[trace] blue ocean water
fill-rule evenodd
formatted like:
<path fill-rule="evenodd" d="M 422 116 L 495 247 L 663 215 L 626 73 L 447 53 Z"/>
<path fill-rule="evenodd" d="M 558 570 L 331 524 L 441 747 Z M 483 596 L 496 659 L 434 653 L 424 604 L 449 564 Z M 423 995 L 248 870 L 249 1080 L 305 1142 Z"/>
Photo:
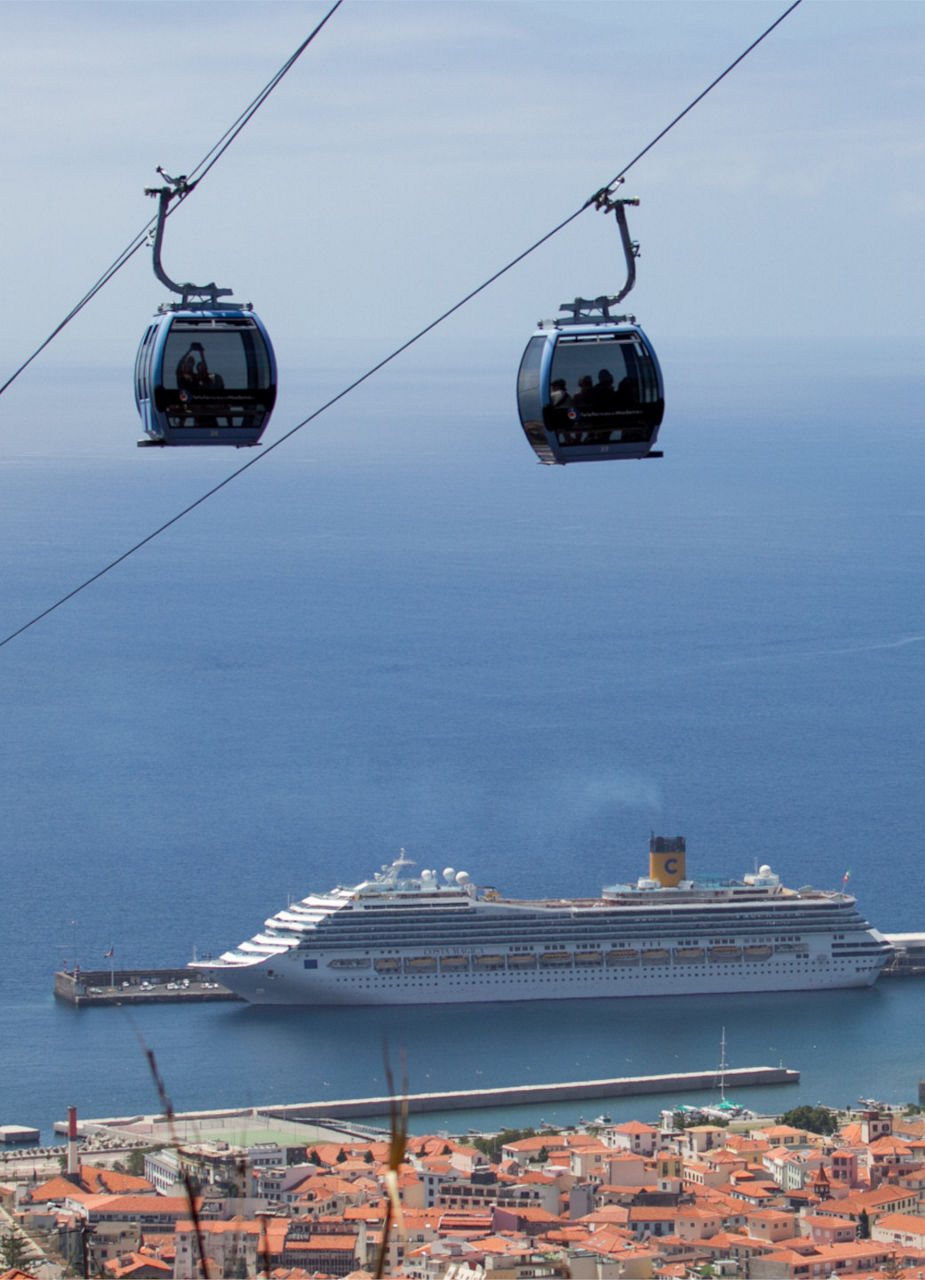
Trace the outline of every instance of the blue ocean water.
<path fill-rule="evenodd" d="M 420 866 L 453 866 L 510 894 L 584 894 L 645 871 L 649 833 L 687 836 L 690 869 L 736 875 L 766 861 L 790 884 L 838 888 L 846 872 L 868 918 L 884 931 L 925 929 L 921 866 L 925 808 L 922 763 L 925 374 L 911 344 L 708 343 L 659 343 L 668 392 L 662 461 L 540 468 L 517 425 L 511 380 L 521 346 L 477 348 L 465 368 L 435 342 L 383 372 L 146 547 L 0 651 L 4 910 L 0 942 L 0 1121 L 41 1126 L 45 1136 L 71 1103 L 85 1116 L 158 1109 L 140 1041 L 153 1049 L 177 1109 L 356 1096 L 384 1089 L 383 1054 L 405 1054 L 412 1091 L 695 1069 L 715 1064 L 723 1026 L 731 1066 L 782 1062 L 804 1073 L 798 1089 L 752 1092 L 753 1104 L 914 1098 L 922 1070 L 922 983 L 893 981 L 863 992 L 434 1010 L 274 1011 L 226 1006 L 74 1011 L 52 1000 L 52 972 L 65 959 L 93 969 L 113 947 L 117 965 L 175 964 L 248 938 L 287 898 L 367 876 L 403 848 Z M 24 376 L 0 403 L 0 532 L 5 550 L 0 630 L 11 633 L 255 455 L 221 451 L 139 450 L 128 381 L 119 370 L 46 368 Z M 332 350 L 283 388 L 268 444 L 365 367 Z M 611 1114 L 652 1116 L 663 1103 L 656 1099 L 606 1105 Z M 449 1128 L 498 1120 L 474 1113 L 442 1119 Z M 578 1106 L 542 1109 L 548 1120 L 576 1119 Z"/>

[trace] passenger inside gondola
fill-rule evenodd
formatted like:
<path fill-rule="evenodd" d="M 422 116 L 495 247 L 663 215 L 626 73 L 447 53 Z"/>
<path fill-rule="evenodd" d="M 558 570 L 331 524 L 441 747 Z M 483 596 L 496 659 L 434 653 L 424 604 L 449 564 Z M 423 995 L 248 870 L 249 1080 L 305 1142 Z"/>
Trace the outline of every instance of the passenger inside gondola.
<path fill-rule="evenodd" d="M 549 400 L 544 411 L 547 429 L 553 430 L 561 445 L 594 446 L 609 443 L 646 442 L 661 419 L 657 382 L 648 354 L 638 341 L 617 339 L 573 340 L 564 337 L 557 343 L 551 373 Z M 596 380 L 586 371 L 588 362 L 596 357 L 600 365 Z"/>
<path fill-rule="evenodd" d="M 195 345 L 194 343 L 181 358 L 177 365 L 176 373 L 177 387 L 182 390 L 191 391 L 196 387 L 196 361 L 194 353 Z"/>
<path fill-rule="evenodd" d="M 566 381 L 563 379 L 557 379 L 552 382 L 550 398 L 551 404 L 559 408 L 568 408 L 572 403 L 572 398 L 568 393 Z"/>
<path fill-rule="evenodd" d="M 635 379 L 627 376 L 622 379 L 616 389 L 617 402 L 620 407 L 635 407 L 638 403 L 638 387 Z"/>
<path fill-rule="evenodd" d="M 604 457 L 642 458 L 651 454 L 665 406 L 658 362 L 643 332 L 633 327 L 590 326 L 572 331 L 564 321 L 561 328 L 542 330 L 530 339 L 518 372 L 517 395 L 521 423 L 529 441 L 542 463 L 570 463 Z"/>
<path fill-rule="evenodd" d="M 593 378 L 589 375 L 583 375 L 578 380 L 578 389 L 573 399 L 573 403 L 576 408 L 580 410 L 586 410 L 591 408 L 593 399 L 593 389 L 594 383 Z"/>
<path fill-rule="evenodd" d="M 175 371 L 175 388 L 181 395 L 172 412 L 178 426 L 195 426 L 212 429 L 217 425 L 258 429 L 268 414 L 270 406 L 267 402 L 271 381 L 268 359 L 248 327 L 237 325 L 213 329 L 192 341 L 189 329 L 179 325 L 168 336 L 164 367 Z M 165 378 L 165 390 L 169 395 L 172 379 Z M 201 334 L 204 326 L 197 326 Z"/>
<path fill-rule="evenodd" d="M 599 370 L 598 380 L 593 389 L 593 403 L 595 408 L 602 409 L 608 409 L 614 407 L 616 402 L 616 395 L 613 375 L 607 368 Z"/>

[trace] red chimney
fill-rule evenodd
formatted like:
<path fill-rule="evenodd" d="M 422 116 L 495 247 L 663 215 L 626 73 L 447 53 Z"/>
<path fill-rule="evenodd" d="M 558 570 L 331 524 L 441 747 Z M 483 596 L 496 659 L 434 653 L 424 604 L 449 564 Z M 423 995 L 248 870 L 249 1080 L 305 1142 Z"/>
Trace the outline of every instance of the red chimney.
<path fill-rule="evenodd" d="M 77 1122 L 77 1108 L 69 1105 L 68 1113 L 67 1175 L 77 1175 L 79 1170 Z"/>

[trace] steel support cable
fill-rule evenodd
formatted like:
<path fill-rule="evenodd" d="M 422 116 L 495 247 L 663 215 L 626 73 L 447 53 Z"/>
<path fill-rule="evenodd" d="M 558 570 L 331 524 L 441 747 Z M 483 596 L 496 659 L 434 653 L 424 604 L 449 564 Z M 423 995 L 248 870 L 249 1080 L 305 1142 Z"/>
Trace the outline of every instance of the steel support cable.
<path fill-rule="evenodd" d="M 262 460 L 362 384 L 368 380 L 574 221 L 599 198 L 599 191 L 565 219 L 419 331 L 252 458 L 90 577 L 17 629 L 0 640 L 1 648 L 25 632 L 96 582 L 180 521 Z M 803 0 L 793 0 L 792 4 L 644 148 L 624 167 L 608 186 L 612 186 L 678 123 L 788 16 Z"/>
<path fill-rule="evenodd" d="M 343 2 L 336 0 L 328 12 L 235 121 L 199 162 L 188 178 L 188 187 L 167 212 L 169 217 L 189 195 L 194 187 L 208 173 L 239 135 L 251 119 Z M 82 298 L 34 351 L 0 386 L 1 396 L 7 389 L 131 258 L 145 245 L 149 233 L 158 221 L 155 214 L 96 281 Z"/>
<path fill-rule="evenodd" d="M 266 99 L 273 91 L 344 1 L 336 0 L 333 5 L 312 31 L 270 80 L 253 101 L 199 163 L 189 176 L 190 181 L 200 181 L 211 169 L 237 137 Z"/>
<path fill-rule="evenodd" d="M 612 187 L 619 183 L 623 176 L 660 141 L 729 74 L 802 3 L 802 0 L 793 0 L 789 7 L 763 32 L 718 76 L 630 161 L 607 186 Z M 592 203 L 597 197 L 592 197 L 588 203 Z"/>

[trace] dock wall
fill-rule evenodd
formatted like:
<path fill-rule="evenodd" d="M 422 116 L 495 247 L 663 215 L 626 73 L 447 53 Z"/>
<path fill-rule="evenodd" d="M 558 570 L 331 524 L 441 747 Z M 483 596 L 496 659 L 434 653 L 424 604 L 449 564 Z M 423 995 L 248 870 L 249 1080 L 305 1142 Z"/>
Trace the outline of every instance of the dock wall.
<path fill-rule="evenodd" d="M 188 968 L 166 969 L 152 968 L 140 970 L 97 970 L 57 971 L 54 975 L 54 994 L 57 999 L 79 1006 L 97 1006 L 178 1002 L 236 1001 L 240 998 L 217 983 L 200 981 L 195 971 Z"/>
<path fill-rule="evenodd" d="M 486 1089 L 412 1094 L 405 1098 L 389 1096 L 298 1104 L 259 1109 L 263 1114 L 292 1119 L 368 1117 L 388 1115 L 391 1107 L 406 1103 L 408 1112 L 417 1114 L 585 1099 L 602 1100 L 625 1097 L 717 1089 L 718 1079 L 716 1069 L 708 1071 L 639 1076 L 553 1084 L 535 1084 Z M 760 1067 L 727 1069 L 723 1076 L 724 1084 L 731 1089 L 760 1085 L 799 1084 L 800 1071 L 779 1067 Z"/>
<path fill-rule="evenodd" d="M 376 1119 L 389 1116 L 392 1107 L 406 1103 L 408 1112 L 417 1114 L 579 1100 L 603 1101 L 625 1097 L 717 1090 L 719 1078 L 716 1069 L 703 1071 L 662 1074 L 572 1082 L 522 1085 L 474 1090 L 447 1091 L 407 1095 L 385 1095 L 367 1098 L 185 1112 L 173 1114 L 171 1123 L 175 1131 L 188 1124 L 204 1127 L 229 1121 L 240 1122 L 250 1116 L 297 1121 L 323 1121 L 358 1117 Z M 728 1068 L 723 1074 L 723 1084 L 734 1089 L 767 1085 L 794 1085 L 800 1082 L 800 1071 L 781 1067 Z M 149 1135 L 168 1120 L 164 1115 L 83 1119 L 78 1122 L 79 1131 L 86 1134 L 101 1126 Z M 67 1132 L 66 1122 L 54 1122 L 57 1133 Z"/>

